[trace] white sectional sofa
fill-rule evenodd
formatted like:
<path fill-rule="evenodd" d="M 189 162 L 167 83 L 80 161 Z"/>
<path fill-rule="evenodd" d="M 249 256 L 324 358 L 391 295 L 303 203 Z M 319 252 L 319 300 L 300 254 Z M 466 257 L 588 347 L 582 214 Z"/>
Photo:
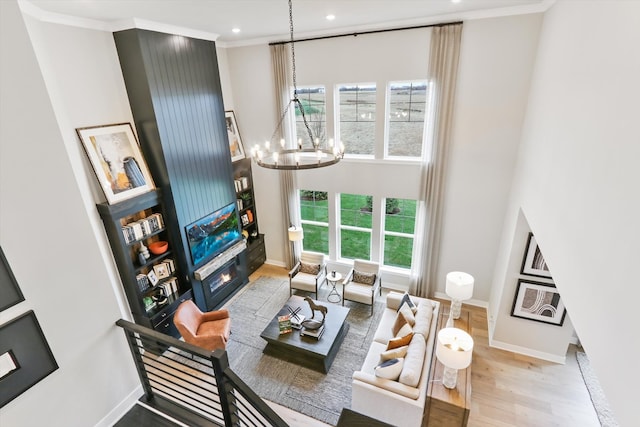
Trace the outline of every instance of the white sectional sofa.
<path fill-rule="evenodd" d="M 398 381 L 381 378 L 375 375 L 375 368 L 381 361 L 381 354 L 386 351 L 389 340 L 394 338 L 393 329 L 398 315 L 397 311 L 403 297 L 402 293 L 390 292 L 387 297 L 387 304 L 364 362 L 360 370 L 353 373 L 351 409 L 355 411 L 398 427 L 420 427 L 425 407 L 430 369 L 435 349 L 436 327 L 440 306 L 440 302 L 412 296 L 410 298 L 417 307 L 412 337 L 403 361 L 402 372 Z"/>

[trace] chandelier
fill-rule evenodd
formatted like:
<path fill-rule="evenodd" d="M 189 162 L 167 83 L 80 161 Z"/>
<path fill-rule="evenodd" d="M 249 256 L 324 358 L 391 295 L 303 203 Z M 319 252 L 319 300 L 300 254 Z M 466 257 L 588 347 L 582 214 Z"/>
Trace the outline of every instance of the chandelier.
<path fill-rule="evenodd" d="M 261 167 L 280 170 L 298 170 L 325 167 L 338 163 L 344 156 L 344 145 L 338 143 L 334 144 L 333 139 L 329 139 L 326 144 L 321 144 L 319 138 L 314 138 L 305 114 L 303 105 L 299 99 L 296 81 L 296 73 L 292 0 L 288 0 L 289 10 L 290 38 L 292 65 L 293 97 L 289 101 L 285 108 L 271 139 L 265 142 L 264 146 L 256 145 L 250 150 L 254 161 Z M 306 130 L 305 140 L 308 136 L 308 143 L 304 144 L 300 137 L 297 142 L 287 144 L 284 138 L 280 139 L 279 144 L 274 143 L 275 138 L 282 129 L 282 125 L 292 106 L 294 110 L 299 112 Z"/>

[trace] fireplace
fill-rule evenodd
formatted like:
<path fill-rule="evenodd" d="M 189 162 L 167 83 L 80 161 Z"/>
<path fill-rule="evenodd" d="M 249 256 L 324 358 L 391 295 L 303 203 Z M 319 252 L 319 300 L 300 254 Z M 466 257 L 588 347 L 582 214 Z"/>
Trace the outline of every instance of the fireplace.
<path fill-rule="evenodd" d="M 207 311 L 213 310 L 228 296 L 243 285 L 239 272 L 240 267 L 237 262 L 238 258 L 236 257 L 229 261 L 206 278 L 202 282 L 203 293 Z"/>

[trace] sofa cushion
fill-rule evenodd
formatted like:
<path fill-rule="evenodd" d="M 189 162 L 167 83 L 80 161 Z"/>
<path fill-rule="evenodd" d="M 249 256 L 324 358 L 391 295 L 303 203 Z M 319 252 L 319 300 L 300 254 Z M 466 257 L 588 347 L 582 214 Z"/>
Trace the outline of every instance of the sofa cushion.
<path fill-rule="evenodd" d="M 406 354 L 408 349 L 408 345 L 407 345 L 400 347 L 389 350 L 386 350 L 381 353 L 380 354 L 380 360 L 382 361 L 389 360 L 395 358 L 404 358 Z"/>
<path fill-rule="evenodd" d="M 408 347 L 406 356 L 405 357 L 402 371 L 399 378 L 399 382 L 408 386 L 417 387 L 419 383 L 425 358 L 426 354 L 426 342 L 420 334 L 413 335 L 413 337 Z"/>
<path fill-rule="evenodd" d="M 355 270 L 354 270 L 353 274 L 352 281 L 363 284 L 368 285 L 373 285 L 375 282 L 376 278 L 376 274 L 374 273 L 370 273 L 362 272 Z"/>
<path fill-rule="evenodd" d="M 412 329 L 404 314 L 400 312 L 396 314 L 396 318 L 392 327 L 392 333 L 395 338 L 406 335 L 410 332 L 412 332 Z"/>
<path fill-rule="evenodd" d="M 321 267 L 320 264 L 314 264 L 305 262 L 301 262 L 299 272 L 308 274 L 317 275 L 319 272 Z"/>
<path fill-rule="evenodd" d="M 400 347 L 406 345 L 408 345 L 412 340 L 414 334 L 413 333 L 409 333 L 408 335 L 401 337 L 390 339 L 387 345 L 387 350 L 389 350 Z"/>
<path fill-rule="evenodd" d="M 424 300 L 419 303 L 417 312 L 415 316 L 415 322 L 413 326 L 413 330 L 415 334 L 421 334 L 425 340 L 428 338 L 430 329 L 433 312 L 433 308 L 432 301 Z"/>
<path fill-rule="evenodd" d="M 403 365 L 404 358 L 392 358 L 394 359 L 387 360 L 381 363 L 375 367 L 374 372 L 377 377 L 391 380 L 396 381 L 400 375 Z"/>

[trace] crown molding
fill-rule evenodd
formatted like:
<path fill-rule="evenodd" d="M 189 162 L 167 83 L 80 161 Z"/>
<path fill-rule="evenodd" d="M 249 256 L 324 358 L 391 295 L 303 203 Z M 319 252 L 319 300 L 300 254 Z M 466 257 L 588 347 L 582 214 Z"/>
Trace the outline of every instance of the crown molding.
<path fill-rule="evenodd" d="M 46 11 L 29 2 L 22 0 L 18 0 L 19 7 L 23 13 L 40 21 L 50 23 L 113 33 L 114 32 L 135 28 L 175 35 L 211 41 L 215 41 L 220 36 L 218 34 L 157 22 L 135 18 L 112 22 L 108 22 L 62 14 Z"/>

